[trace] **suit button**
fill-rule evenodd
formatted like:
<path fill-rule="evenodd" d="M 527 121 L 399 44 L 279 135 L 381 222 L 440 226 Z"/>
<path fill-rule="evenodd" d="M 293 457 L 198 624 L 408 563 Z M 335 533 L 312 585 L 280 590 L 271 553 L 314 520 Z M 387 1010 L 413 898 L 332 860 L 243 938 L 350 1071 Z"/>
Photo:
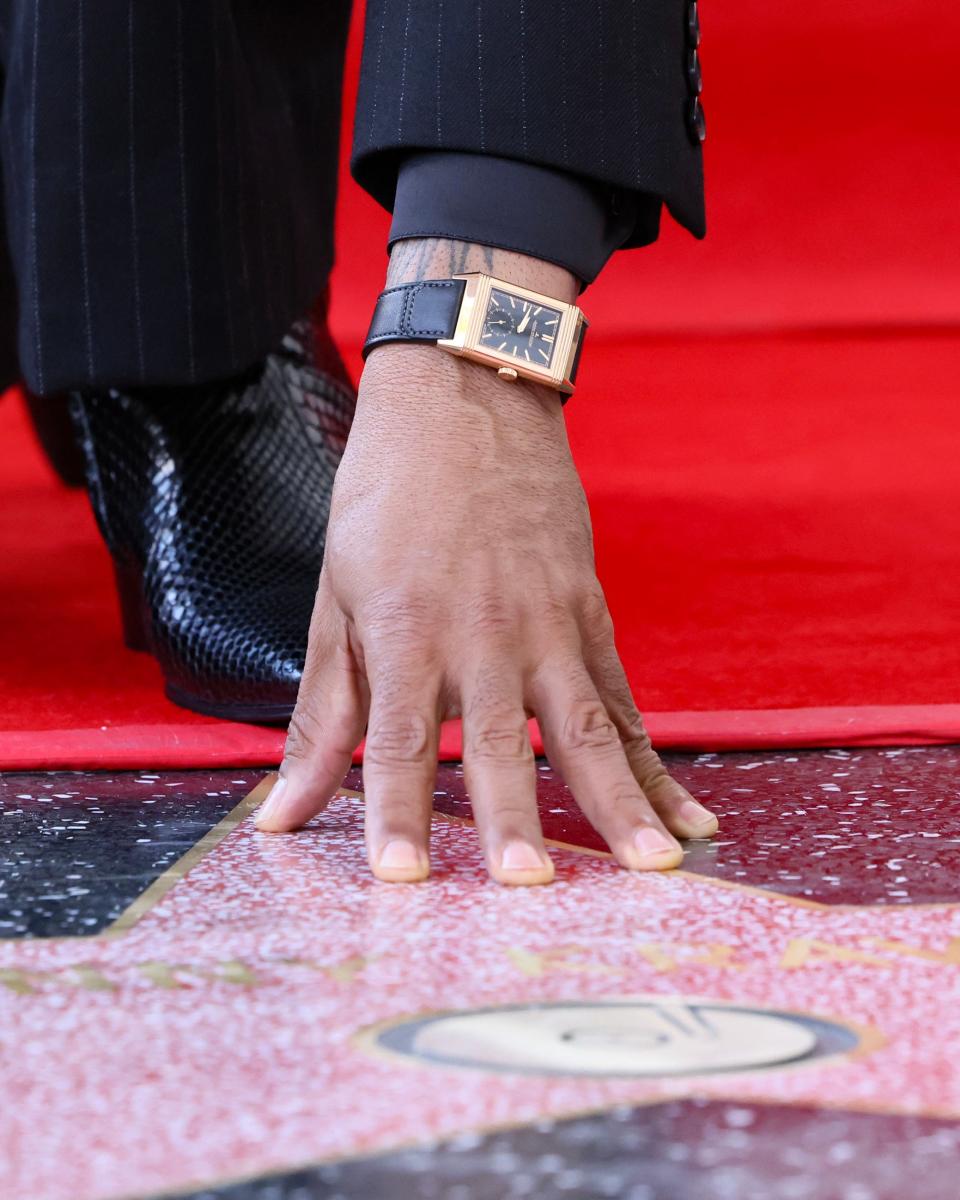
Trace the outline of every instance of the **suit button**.
<path fill-rule="evenodd" d="M 702 75 L 699 57 L 696 50 L 690 50 L 687 57 L 686 74 L 688 88 L 691 94 L 698 97 L 702 91 Z"/>
<path fill-rule="evenodd" d="M 706 135 L 705 118 L 702 106 L 698 98 L 694 98 L 688 102 L 687 111 L 687 127 L 690 138 L 696 144 L 702 143 Z"/>
<path fill-rule="evenodd" d="M 699 47 L 701 42 L 701 34 L 697 0 L 692 0 L 687 9 L 687 38 L 690 45 L 695 49 Z"/>

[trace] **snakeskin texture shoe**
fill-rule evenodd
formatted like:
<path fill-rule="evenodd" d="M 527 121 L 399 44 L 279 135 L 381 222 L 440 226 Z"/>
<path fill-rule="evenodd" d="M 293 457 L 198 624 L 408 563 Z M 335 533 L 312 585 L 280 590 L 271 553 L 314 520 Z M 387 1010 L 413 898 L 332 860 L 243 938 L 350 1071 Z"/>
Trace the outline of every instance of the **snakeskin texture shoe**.
<path fill-rule="evenodd" d="M 97 520 L 114 562 L 126 645 L 153 653 L 162 667 L 170 700 L 201 713 L 241 721 L 283 724 L 292 712 L 305 659 L 309 622 L 323 554 L 332 484 L 353 417 L 355 394 L 321 319 L 296 323 L 280 348 L 246 376 L 226 383 L 192 388 L 165 388 L 73 394 L 71 412 L 85 460 L 88 491 Z"/>

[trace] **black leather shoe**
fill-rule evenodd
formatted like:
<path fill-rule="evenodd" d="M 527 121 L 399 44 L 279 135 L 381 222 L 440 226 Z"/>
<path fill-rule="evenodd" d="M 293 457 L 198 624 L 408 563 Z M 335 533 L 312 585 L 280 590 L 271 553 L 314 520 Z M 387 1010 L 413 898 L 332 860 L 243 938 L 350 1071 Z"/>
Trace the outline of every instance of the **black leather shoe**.
<path fill-rule="evenodd" d="M 296 324 L 277 351 L 241 379 L 208 386 L 73 394 L 70 407 L 85 457 L 88 489 L 100 529 L 114 559 L 126 644 L 153 653 L 164 671 L 167 696 L 178 704 L 203 713 L 240 721 L 284 723 L 292 712 L 303 667 L 309 624 L 323 553 L 332 484 L 352 420 L 356 395 L 323 327 L 308 318 Z"/>

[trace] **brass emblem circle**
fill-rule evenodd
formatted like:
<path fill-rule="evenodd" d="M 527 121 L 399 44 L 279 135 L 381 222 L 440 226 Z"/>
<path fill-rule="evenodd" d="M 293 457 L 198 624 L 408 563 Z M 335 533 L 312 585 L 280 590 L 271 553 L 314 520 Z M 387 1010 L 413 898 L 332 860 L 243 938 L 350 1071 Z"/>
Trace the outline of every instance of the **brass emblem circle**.
<path fill-rule="evenodd" d="M 632 999 L 516 1005 L 450 1012 L 412 1018 L 377 1030 L 371 1039 L 375 1048 L 425 1063 L 511 1073 L 616 1077 L 646 1077 L 747 1071 L 800 1063 L 829 1054 L 849 1053 L 860 1044 L 857 1033 L 844 1024 L 803 1014 L 674 997 L 645 997 Z"/>

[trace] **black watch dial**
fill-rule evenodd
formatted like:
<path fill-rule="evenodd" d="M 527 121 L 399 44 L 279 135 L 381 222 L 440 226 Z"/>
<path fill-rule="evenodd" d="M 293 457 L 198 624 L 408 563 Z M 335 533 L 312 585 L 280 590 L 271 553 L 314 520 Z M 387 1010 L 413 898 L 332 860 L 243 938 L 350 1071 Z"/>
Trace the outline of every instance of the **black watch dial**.
<path fill-rule="evenodd" d="M 480 341 L 483 347 L 543 369 L 550 365 L 560 324 L 561 312 L 498 289 L 491 289 Z"/>

